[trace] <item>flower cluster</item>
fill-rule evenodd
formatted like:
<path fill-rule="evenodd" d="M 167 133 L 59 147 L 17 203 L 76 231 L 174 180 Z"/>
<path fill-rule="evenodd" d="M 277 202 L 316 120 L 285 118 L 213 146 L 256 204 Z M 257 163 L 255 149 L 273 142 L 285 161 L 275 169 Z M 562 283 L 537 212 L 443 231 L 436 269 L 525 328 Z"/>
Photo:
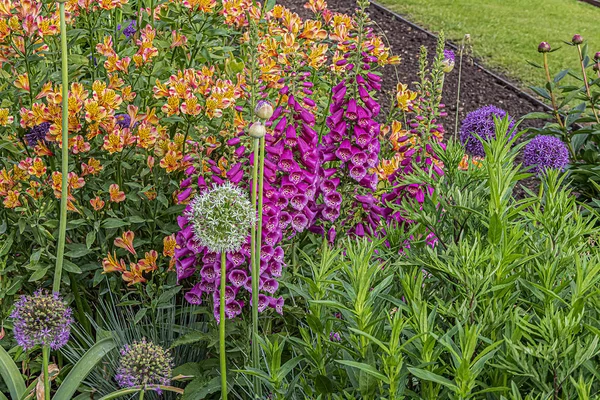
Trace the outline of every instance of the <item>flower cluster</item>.
<path fill-rule="evenodd" d="M 71 325 L 73 321 L 71 310 L 57 293 L 49 294 L 41 290 L 37 290 L 32 296 L 23 296 L 16 302 L 10 317 L 14 320 L 13 331 L 17 343 L 25 350 L 31 350 L 35 345 L 47 346 L 55 350 L 64 346 L 69 340 Z"/>
<path fill-rule="evenodd" d="M 523 153 L 523 164 L 527 167 L 531 167 L 532 172 L 539 174 L 543 173 L 546 169 L 564 169 L 569 162 L 569 151 L 566 145 L 557 137 L 541 135 L 534 138 L 525 146 Z"/>
<path fill-rule="evenodd" d="M 151 250 L 145 253 L 144 257 L 129 263 L 129 268 L 127 268 L 126 263 L 123 259 L 117 257 L 116 252 L 110 253 L 102 260 L 103 273 L 111 273 L 116 272 L 121 274 L 122 278 L 128 285 L 132 285 L 140 283 L 144 283 L 148 280 L 144 277 L 144 273 L 150 273 L 155 271 L 159 268 L 157 262 L 159 258 L 159 253 L 155 250 Z M 124 249 L 132 256 L 137 256 L 137 252 L 134 246 L 135 233 L 132 231 L 127 231 L 122 233 L 121 237 L 117 237 L 114 241 L 113 246 Z M 175 261 L 174 256 L 176 245 L 174 234 L 164 237 L 163 242 L 163 249 L 162 256 L 169 259 L 169 270 L 173 268 Z"/>
<path fill-rule="evenodd" d="M 120 365 L 114 378 L 120 386 L 124 388 L 138 386 L 169 385 L 171 380 L 173 361 L 169 351 L 160 346 L 148 341 L 144 337 L 141 341 L 137 341 L 130 345 L 126 345 L 121 351 Z"/>
<path fill-rule="evenodd" d="M 507 115 L 506 111 L 492 105 L 488 105 L 469 113 L 462 123 L 460 130 L 460 140 L 465 146 L 468 153 L 474 156 L 484 157 L 485 153 L 482 141 L 488 140 L 495 137 L 496 131 L 495 118 L 502 119 Z M 511 117 L 509 125 L 509 132 L 511 132 L 515 124 Z M 511 134 L 514 136 L 514 132 Z"/>

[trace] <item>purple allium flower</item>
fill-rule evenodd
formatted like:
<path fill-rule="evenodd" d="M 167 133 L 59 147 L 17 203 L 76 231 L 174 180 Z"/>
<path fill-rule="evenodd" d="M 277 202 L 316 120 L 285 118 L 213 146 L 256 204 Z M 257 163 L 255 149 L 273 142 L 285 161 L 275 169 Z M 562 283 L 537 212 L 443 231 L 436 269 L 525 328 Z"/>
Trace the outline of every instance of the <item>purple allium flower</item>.
<path fill-rule="evenodd" d="M 506 111 L 492 105 L 488 105 L 469 113 L 463 121 L 460 131 L 460 140 L 465 146 L 468 153 L 474 156 L 485 157 L 485 152 L 481 140 L 488 140 L 495 137 L 496 131 L 494 117 L 502 119 L 507 115 Z M 515 125 L 514 120 L 510 117 L 509 133 Z M 510 137 L 514 136 L 513 132 Z"/>
<path fill-rule="evenodd" d="M 54 350 L 61 348 L 68 342 L 72 322 L 72 310 L 67 306 L 58 293 L 50 294 L 41 290 L 37 290 L 32 296 L 21 296 L 15 304 L 14 308 L 10 316 L 14 321 L 14 325 L 13 330 L 16 341 L 24 350 L 28 350 L 37 345 L 48 346 Z"/>
<path fill-rule="evenodd" d="M 119 114 L 115 116 L 115 117 L 117 121 L 117 125 L 118 125 L 122 128 L 129 128 L 131 123 L 131 117 L 127 114 Z"/>
<path fill-rule="evenodd" d="M 115 376 L 115 380 L 120 386 L 124 388 L 136 386 L 157 385 L 161 385 L 165 386 L 170 384 L 173 364 L 173 360 L 169 351 L 164 349 L 160 346 L 147 341 L 145 338 L 140 341 L 135 342 L 131 345 L 126 345 L 121 351 L 120 365 Z"/>
<path fill-rule="evenodd" d="M 30 147 L 34 147 L 41 141 L 45 141 L 46 135 L 49 131 L 51 124 L 48 122 L 43 122 L 31 128 L 29 132 L 25 135 L 25 139 L 27 143 Z"/>
<path fill-rule="evenodd" d="M 329 337 L 330 341 L 335 342 L 341 342 L 341 335 L 337 332 L 335 332 L 331 331 Z"/>
<path fill-rule="evenodd" d="M 136 22 L 135 20 L 131 20 L 128 26 L 124 29 L 123 28 L 123 33 L 127 38 L 131 38 L 136 32 Z"/>
<path fill-rule="evenodd" d="M 525 146 L 523 156 L 523 162 L 525 166 L 532 167 L 532 171 L 538 174 L 542 173 L 547 169 L 556 169 L 563 170 L 569 161 L 569 152 L 567 146 L 558 138 L 551 136 L 546 136 L 542 135 L 534 138 Z"/>

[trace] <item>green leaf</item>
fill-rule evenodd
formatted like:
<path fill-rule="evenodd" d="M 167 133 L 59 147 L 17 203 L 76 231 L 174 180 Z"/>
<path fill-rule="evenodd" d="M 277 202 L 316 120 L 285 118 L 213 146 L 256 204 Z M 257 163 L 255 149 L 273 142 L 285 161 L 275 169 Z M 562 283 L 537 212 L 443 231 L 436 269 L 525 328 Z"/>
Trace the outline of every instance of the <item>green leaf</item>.
<path fill-rule="evenodd" d="M 86 236 L 86 246 L 89 250 L 91 248 L 96 239 L 96 231 L 90 231 Z"/>
<path fill-rule="evenodd" d="M 333 393 L 334 389 L 332 381 L 326 376 L 324 375 L 318 375 L 315 379 L 315 387 L 316 391 L 320 394 L 328 394 Z"/>
<path fill-rule="evenodd" d="M 13 243 L 13 239 L 12 235 L 10 236 L 7 237 L 7 238 L 2 245 L 2 246 L 0 249 L 0 257 L 5 255 L 9 252 L 11 248 Z"/>
<path fill-rule="evenodd" d="M 202 341 L 210 341 L 212 337 L 208 334 L 203 332 L 198 331 L 194 331 L 186 334 L 182 336 L 177 339 L 172 343 L 171 348 L 173 348 L 181 345 L 190 344 L 196 343 Z"/>
<path fill-rule="evenodd" d="M 440 384 L 449 388 L 454 391 L 458 391 L 458 387 L 451 381 L 445 378 L 430 371 L 424 370 L 422 369 L 409 367 L 408 369 L 411 374 L 420 379 Z"/>
<path fill-rule="evenodd" d="M 49 266 L 47 266 L 47 267 L 36 270 L 30 277 L 28 281 L 30 282 L 34 282 L 39 280 L 43 278 L 46 274 L 46 273 L 49 268 Z"/>
<path fill-rule="evenodd" d="M 188 384 L 185 389 L 182 400 L 197 400 L 206 398 L 210 394 L 218 392 L 221 388 L 220 383 L 220 377 L 216 377 L 207 382 L 205 378 L 197 378 Z"/>
<path fill-rule="evenodd" d="M 17 366 L 8 353 L 1 345 L 0 348 L 0 375 L 8 388 L 12 399 L 19 399 L 23 395 L 26 390 L 25 382 Z"/>
<path fill-rule="evenodd" d="M 117 228 L 129 225 L 129 222 L 114 218 L 107 218 L 102 224 L 103 229 L 104 228 L 109 229 Z"/>
<path fill-rule="evenodd" d="M 106 338 L 99 341 L 90 348 L 75 365 L 63 381 L 61 385 L 54 395 L 53 400 L 71 400 L 77 389 L 93 368 L 112 350 L 117 346 L 112 338 Z"/>
<path fill-rule="evenodd" d="M 68 245 L 69 251 L 65 253 L 65 257 L 66 256 L 70 258 L 77 258 L 85 256 L 91 253 L 91 251 L 88 247 L 83 244 L 73 244 L 69 246 Z"/>
<path fill-rule="evenodd" d="M 334 360 L 338 363 L 358 369 L 378 379 L 387 384 L 389 384 L 389 380 L 387 376 L 384 375 L 377 370 L 373 366 L 364 363 L 347 360 Z"/>
<path fill-rule="evenodd" d="M 72 262 L 68 260 L 64 259 L 63 262 L 63 266 L 65 270 L 65 271 L 73 273 L 78 274 L 82 273 L 81 269 L 75 264 Z"/>

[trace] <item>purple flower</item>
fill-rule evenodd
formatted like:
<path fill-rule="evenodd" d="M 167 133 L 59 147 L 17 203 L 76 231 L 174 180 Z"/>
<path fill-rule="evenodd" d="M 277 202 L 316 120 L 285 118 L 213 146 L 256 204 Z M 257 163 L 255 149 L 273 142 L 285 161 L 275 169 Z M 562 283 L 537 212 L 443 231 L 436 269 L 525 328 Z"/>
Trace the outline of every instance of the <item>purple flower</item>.
<path fill-rule="evenodd" d="M 25 140 L 30 147 L 35 147 L 40 141 L 43 142 L 45 141 L 46 135 L 49 131 L 51 124 L 48 122 L 43 122 L 31 128 L 29 132 L 25 136 Z"/>
<path fill-rule="evenodd" d="M 129 128 L 131 123 L 131 117 L 127 114 L 119 114 L 115 116 L 115 117 L 117 121 L 117 125 L 118 125 L 122 128 Z"/>
<path fill-rule="evenodd" d="M 462 123 L 460 131 L 460 140 L 465 146 L 468 153 L 474 156 L 485 157 L 485 152 L 481 140 L 488 140 L 495 138 L 496 132 L 494 117 L 502 119 L 507 115 L 506 111 L 492 105 L 489 105 L 469 113 Z M 510 117 L 509 133 L 514 126 L 514 120 Z M 514 136 L 513 132 L 510 137 Z"/>
<path fill-rule="evenodd" d="M 341 335 L 337 332 L 335 332 L 331 331 L 329 337 L 330 341 L 335 342 L 341 342 Z"/>
<path fill-rule="evenodd" d="M 32 296 L 21 296 L 17 301 L 10 316 L 14 320 L 13 331 L 14 335 L 17 342 L 24 350 L 28 350 L 37 345 L 48 346 L 54 350 L 61 348 L 68 342 L 70 334 L 71 324 L 73 323 L 72 310 L 67 306 L 58 293 L 50 294 L 41 290 L 37 290 Z"/>
<path fill-rule="evenodd" d="M 115 376 L 115 379 L 119 385 L 124 388 L 136 386 L 159 385 L 165 386 L 170 384 L 172 372 L 173 360 L 169 351 L 151 342 L 147 342 L 145 338 L 138 342 L 135 342 L 131 345 L 126 345 L 121 351 L 120 365 Z"/>
<path fill-rule="evenodd" d="M 136 23 L 136 21 L 135 20 L 131 20 L 128 26 L 124 29 L 123 28 L 123 33 L 125 37 L 130 38 L 136 33 L 136 27 L 135 29 Z"/>
<path fill-rule="evenodd" d="M 567 146 L 559 139 L 555 137 L 542 135 L 534 138 L 526 145 L 523 154 L 523 162 L 525 166 L 532 167 L 532 171 L 538 174 L 542 173 L 547 169 L 557 169 L 562 170 L 569 162 L 569 152 Z"/>

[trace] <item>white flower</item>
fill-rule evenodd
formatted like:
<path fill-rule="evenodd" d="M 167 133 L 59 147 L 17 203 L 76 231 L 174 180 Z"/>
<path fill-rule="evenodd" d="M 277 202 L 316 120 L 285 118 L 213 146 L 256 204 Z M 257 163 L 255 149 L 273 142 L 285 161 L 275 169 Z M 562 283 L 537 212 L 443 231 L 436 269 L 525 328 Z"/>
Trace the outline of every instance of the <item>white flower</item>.
<path fill-rule="evenodd" d="M 218 253 L 238 251 L 246 240 L 250 228 L 255 223 L 256 215 L 248 196 L 242 189 L 228 182 L 222 185 L 213 184 L 213 188 L 195 197 L 190 204 L 190 210 L 185 214 L 192 224 L 195 239 L 203 246 L 207 247 L 209 251 Z"/>

